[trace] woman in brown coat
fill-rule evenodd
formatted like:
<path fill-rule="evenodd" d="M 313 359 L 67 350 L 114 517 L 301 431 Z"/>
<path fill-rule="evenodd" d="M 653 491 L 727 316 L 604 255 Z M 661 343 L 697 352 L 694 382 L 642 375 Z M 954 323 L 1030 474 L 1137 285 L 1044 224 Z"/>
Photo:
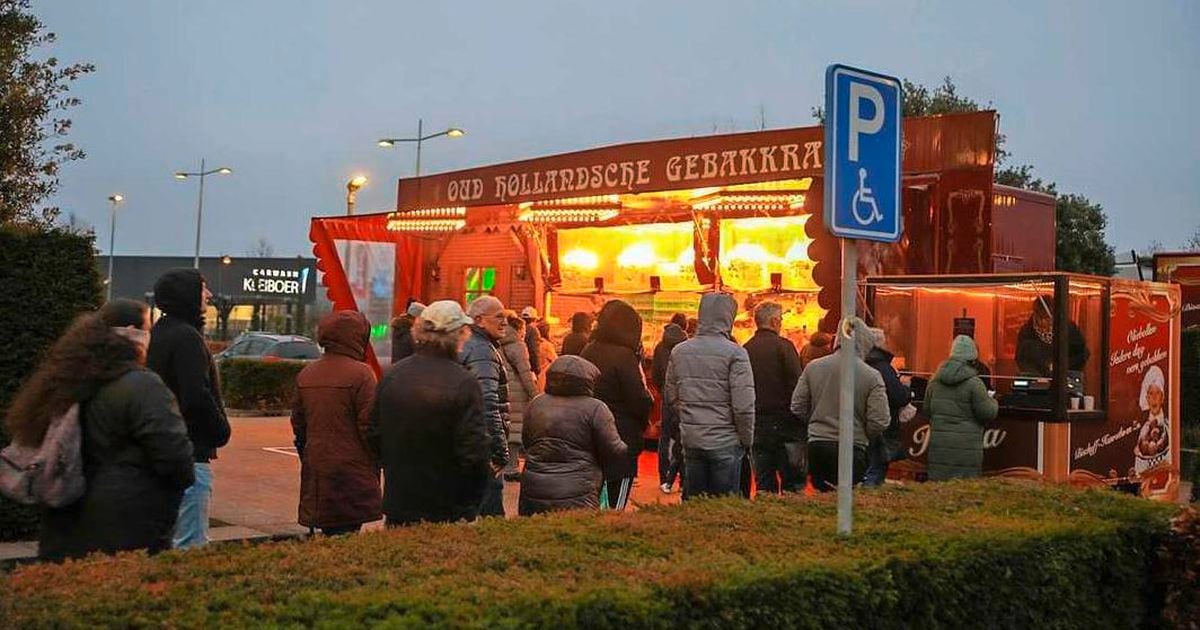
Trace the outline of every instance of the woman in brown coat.
<path fill-rule="evenodd" d="M 299 509 L 299 524 L 319 529 L 327 536 L 356 532 L 364 523 L 381 519 L 382 503 L 378 463 L 368 446 L 367 435 L 369 413 L 375 397 L 376 377 L 364 361 L 366 346 L 369 340 L 369 324 L 362 314 L 352 311 L 337 311 L 323 318 L 318 328 L 318 342 L 326 351 L 322 358 L 304 368 L 297 377 L 297 389 L 291 418 L 297 450 L 301 461 L 301 485 Z"/>

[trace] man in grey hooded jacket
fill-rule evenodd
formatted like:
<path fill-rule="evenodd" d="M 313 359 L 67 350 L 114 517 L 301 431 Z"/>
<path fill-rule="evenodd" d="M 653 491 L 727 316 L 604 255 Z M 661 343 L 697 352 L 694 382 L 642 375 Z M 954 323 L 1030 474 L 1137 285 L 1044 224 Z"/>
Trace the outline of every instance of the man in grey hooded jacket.
<path fill-rule="evenodd" d="M 841 352 L 836 350 L 833 354 L 814 360 L 806 366 L 793 393 L 791 404 L 791 412 L 808 425 L 808 464 L 814 487 L 822 492 L 835 490 L 837 486 Z M 863 480 L 867 461 L 867 448 L 870 440 L 884 431 L 890 423 L 890 414 L 885 385 L 879 372 L 868 365 L 864 359 L 874 346 L 874 338 L 865 322 L 859 318 L 853 318 L 851 341 L 854 345 L 854 436 L 853 481 L 857 484 Z M 839 333 L 838 343 L 847 342 L 843 334 Z"/>
<path fill-rule="evenodd" d="M 733 297 L 724 293 L 708 293 L 702 297 L 699 308 L 699 326 L 695 337 L 676 346 L 671 353 L 666 376 L 664 400 L 673 408 L 678 419 L 684 454 L 683 499 L 703 495 L 739 494 L 741 463 L 746 450 L 752 446 L 755 418 L 755 391 L 751 366 L 746 350 L 732 340 L 731 333 L 737 307 Z"/>

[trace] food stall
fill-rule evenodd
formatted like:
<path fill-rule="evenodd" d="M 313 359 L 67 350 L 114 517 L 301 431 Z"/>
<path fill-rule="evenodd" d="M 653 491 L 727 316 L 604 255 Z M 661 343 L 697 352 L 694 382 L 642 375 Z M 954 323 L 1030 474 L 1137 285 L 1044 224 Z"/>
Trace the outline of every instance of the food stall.
<path fill-rule="evenodd" d="M 1178 285 L 1059 273 L 872 277 L 863 282 L 863 314 L 871 324 L 884 330 L 898 371 L 912 378 L 918 405 L 925 384 L 948 354 L 951 341 L 958 334 L 972 335 L 978 345 L 982 376 L 1001 407 L 998 419 L 984 430 L 984 474 L 1037 478 L 1080 485 L 1108 484 L 1152 497 L 1172 500 L 1178 490 L 1180 441 L 1179 399 L 1181 303 Z M 924 474 L 931 429 L 927 417 L 920 413 L 901 429 L 906 459 L 894 466 L 894 473 L 920 479 Z"/>
<path fill-rule="evenodd" d="M 368 215 L 313 218 L 310 234 L 324 285 L 336 307 L 362 310 L 376 327 L 405 308 L 408 300 L 454 299 L 464 303 L 490 293 L 515 310 L 534 305 L 552 326 L 554 337 L 563 334 L 573 312 L 596 312 L 605 301 L 618 297 L 631 303 L 645 318 L 643 345 L 653 348 L 668 317 L 678 311 L 694 317 L 701 293 L 716 289 L 733 292 L 742 308 L 734 329 L 739 341 L 753 332 L 748 309 L 767 297 L 785 305 L 784 333 L 800 346 L 816 329 L 833 330 L 839 316 L 840 244 L 822 224 L 823 128 L 808 127 L 631 143 L 400 180 L 396 209 Z M 860 244 L 858 278 L 881 274 L 937 274 L 1051 270 L 1054 263 L 1054 200 L 1050 196 L 993 185 L 996 113 L 981 112 L 905 120 L 902 195 L 906 232 L 899 244 Z M 390 352 L 385 329 L 373 337 L 373 354 L 385 360 Z"/>

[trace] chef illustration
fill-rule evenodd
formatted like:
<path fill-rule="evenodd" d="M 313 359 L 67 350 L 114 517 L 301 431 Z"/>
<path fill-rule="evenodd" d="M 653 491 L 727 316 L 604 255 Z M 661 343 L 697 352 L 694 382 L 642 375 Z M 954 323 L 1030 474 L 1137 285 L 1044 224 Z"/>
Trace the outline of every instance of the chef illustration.
<path fill-rule="evenodd" d="M 1160 366 L 1151 366 L 1146 372 L 1143 378 L 1139 400 L 1140 407 L 1146 414 L 1135 448 L 1135 454 L 1141 458 L 1153 458 L 1165 452 L 1169 447 L 1169 424 L 1165 409 L 1165 376 Z"/>

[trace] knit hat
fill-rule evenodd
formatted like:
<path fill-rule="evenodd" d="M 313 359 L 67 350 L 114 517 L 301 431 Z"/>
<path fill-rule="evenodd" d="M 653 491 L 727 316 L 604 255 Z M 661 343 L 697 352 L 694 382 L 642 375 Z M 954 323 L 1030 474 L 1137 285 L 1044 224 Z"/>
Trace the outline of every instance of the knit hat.
<path fill-rule="evenodd" d="M 978 357 L 978 350 L 974 341 L 971 337 L 964 335 L 959 335 L 953 340 L 950 357 L 966 362 L 975 361 Z"/>

